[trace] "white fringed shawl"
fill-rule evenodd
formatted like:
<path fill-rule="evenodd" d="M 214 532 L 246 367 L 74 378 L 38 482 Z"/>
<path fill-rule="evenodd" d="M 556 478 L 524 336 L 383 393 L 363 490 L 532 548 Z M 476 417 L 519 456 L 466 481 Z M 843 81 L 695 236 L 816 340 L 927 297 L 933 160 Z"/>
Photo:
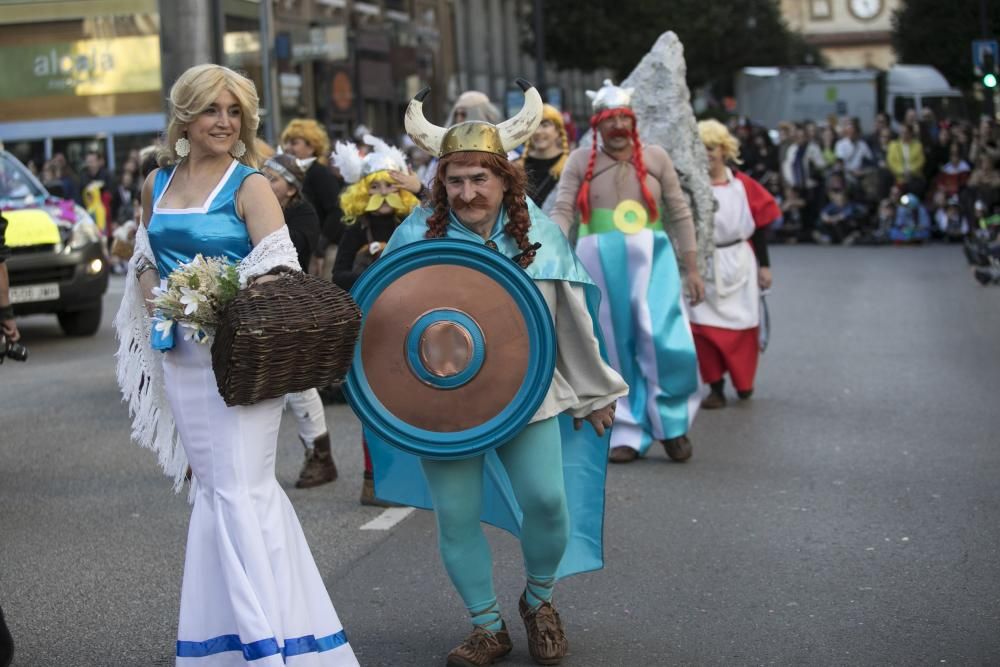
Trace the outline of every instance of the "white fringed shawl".
<path fill-rule="evenodd" d="M 156 452 L 165 474 L 173 478 L 175 491 L 181 491 L 187 468 L 187 459 L 178 434 L 164 388 L 162 354 L 150 346 L 151 319 L 145 306 L 143 292 L 136 275 L 136 266 L 143 259 L 156 264 L 144 224 L 137 227 L 134 253 L 130 261 L 122 302 L 114 322 L 119 347 L 115 355 L 117 380 L 132 421 L 131 437 L 137 443 Z M 280 266 L 301 270 L 287 227 L 283 226 L 260 241 L 237 267 L 242 288 L 250 280 Z"/>

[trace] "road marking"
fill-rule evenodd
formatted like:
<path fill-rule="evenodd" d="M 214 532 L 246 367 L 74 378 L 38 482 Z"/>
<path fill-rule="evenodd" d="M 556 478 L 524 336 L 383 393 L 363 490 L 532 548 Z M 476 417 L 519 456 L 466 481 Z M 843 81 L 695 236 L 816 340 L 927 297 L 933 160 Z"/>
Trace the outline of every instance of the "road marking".
<path fill-rule="evenodd" d="M 361 526 L 360 530 L 389 530 L 412 513 L 415 508 L 411 507 L 398 507 L 396 508 L 389 508 L 385 510 L 377 517 L 371 521 Z"/>

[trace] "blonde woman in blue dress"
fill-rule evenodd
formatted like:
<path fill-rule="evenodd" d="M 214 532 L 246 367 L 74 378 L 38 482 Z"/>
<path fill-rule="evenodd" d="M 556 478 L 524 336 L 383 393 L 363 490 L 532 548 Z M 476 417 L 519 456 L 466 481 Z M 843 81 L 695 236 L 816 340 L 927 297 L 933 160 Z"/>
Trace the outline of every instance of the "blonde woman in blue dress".
<path fill-rule="evenodd" d="M 183 330 L 174 332 L 174 347 L 162 353 L 151 348 L 149 298 L 173 269 L 197 255 L 224 256 L 237 263 L 242 285 L 270 278 L 264 274 L 278 265 L 300 269 L 280 208 L 265 177 L 256 170 L 258 159 L 253 141 L 258 125 L 258 98 L 252 82 L 229 69 L 212 64 L 189 68 L 171 88 L 167 152 L 143 185 L 143 224 L 139 229 L 123 302 L 115 322 L 119 340 L 117 377 L 133 418 L 133 439 L 158 452 L 162 464 L 179 489 L 189 464 L 193 473 L 193 507 L 187 542 L 175 664 L 187 666 L 274 665 L 317 666 L 358 664 L 316 566 L 292 506 L 274 476 L 274 460 L 284 399 L 276 398 L 247 407 L 227 407 L 218 392 L 211 364 L 210 346 L 184 339 Z"/>

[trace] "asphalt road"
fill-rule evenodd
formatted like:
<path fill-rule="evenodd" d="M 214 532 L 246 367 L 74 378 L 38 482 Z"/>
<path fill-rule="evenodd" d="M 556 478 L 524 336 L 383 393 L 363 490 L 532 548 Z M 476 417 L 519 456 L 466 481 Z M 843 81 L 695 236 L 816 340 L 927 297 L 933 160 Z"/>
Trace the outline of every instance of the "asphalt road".
<path fill-rule="evenodd" d="M 661 452 L 609 471 L 605 569 L 561 582 L 555 595 L 572 647 L 564 665 L 1000 665 L 1000 290 L 981 288 L 970 278 L 958 248 L 851 248 L 781 247 L 772 250 L 776 286 L 769 300 L 774 330 L 753 400 L 699 416 L 692 432 L 696 454 L 689 464 L 671 464 Z M 120 295 L 120 278 L 106 299 L 105 326 L 96 338 L 71 340 L 61 337 L 53 317 L 27 318 L 20 324 L 33 356 L 27 364 L 0 366 L 0 599 L 17 642 L 16 666 L 172 665 L 188 506 L 159 473 L 152 455 L 128 442 L 128 426 L 113 378 L 110 320 Z M 357 504 L 361 464 L 358 423 L 346 407 L 327 408 L 341 480 L 307 492 L 292 488 L 302 456 L 290 418 L 283 425 L 277 473 L 297 512 L 353 646 L 363 665 L 438 665 L 468 630 L 464 610 L 439 564 L 432 515 L 417 511 L 388 530 L 360 530 L 381 512 Z M 531 665 L 515 604 L 523 584 L 518 545 L 510 536 L 492 530 L 497 587 L 516 646 L 506 665 Z"/>

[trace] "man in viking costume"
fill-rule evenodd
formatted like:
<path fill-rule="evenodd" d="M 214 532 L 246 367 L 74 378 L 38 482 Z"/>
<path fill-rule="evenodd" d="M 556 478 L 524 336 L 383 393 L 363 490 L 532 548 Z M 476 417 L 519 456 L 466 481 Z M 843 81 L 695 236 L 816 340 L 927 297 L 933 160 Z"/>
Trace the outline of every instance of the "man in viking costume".
<path fill-rule="evenodd" d="M 346 290 L 350 290 L 359 277 L 381 254 L 385 246 L 400 223 L 419 203 L 417 196 L 425 189 L 417 177 L 409 172 L 405 156 L 400 150 L 371 135 L 364 135 L 362 142 L 371 149 L 363 158 L 353 143 L 337 142 L 332 159 L 348 186 L 339 196 L 345 227 L 332 273 L 334 283 Z M 360 503 L 369 506 L 387 506 L 388 504 L 375 497 L 373 469 L 368 446 L 363 437 L 364 469 Z"/>
<path fill-rule="evenodd" d="M 631 102 L 632 89 L 619 88 L 607 80 L 598 92 L 587 91 L 595 109 L 591 121 L 593 146 L 572 151 L 560 178 L 556 201 L 550 216 L 568 234 L 577 213 L 580 221 L 576 253 L 602 292 L 599 320 L 607 340 L 609 361 L 630 385 L 630 394 L 618 400 L 616 427 L 610 440 L 610 461 L 625 464 L 644 454 L 655 439 L 662 442 L 669 457 L 676 461 L 686 461 L 693 452 L 687 434 L 690 419 L 689 399 L 698 389 L 698 370 L 691 330 L 685 316 L 682 295 L 685 290 L 692 305 L 701 301 L 705 291 L 696 263 L 696 239 L 692 217 L 670 157 L 661 146 L 640 144 Z M 685 273 L 682 283 L 672 242 L 664 229 L 663 210 L 676 234 Z"/>
<path fill-rule="evenodd" d="M 526 197 L 524 172 L 507 161 L 507 153 L 530 137 L 541 119 L 542 103 L 538 92 L 524 80 L 517 81 L 525 93 L 525 105 L 516 116 L 498 125 L 485 121 L 466 121 L 446 129 L 427 122 L 421 108 L 427 89 L 412 100 L 406 114 L 406 130 L 419 147 L 440 159 L 427 208 L 417 208 L 396 231 L 379 261 L 388 263 L 394 250 L 429 239 L 465 239 L 512 259 L 531 279 L 547 306 L 546 327 L 552 327 L 556 345 L 555 370 L 545 396 L 523 430 L 485 454 L 449 460 L 421 458 L 392 447 L 367 430 L 375 465 L 376 491 L 381 498 L 435 510 L 443 565 L 469 611 L 474 628 L 470 636 L 447 655 L 447 665 L 487 666 L 513 649 L 493 588 L 491 552 L 481 525 L 483 520 L 508 530 L 520 538 L 527 580 L 519 605 L 533 659 L 540 664 L 558 664 L 569 648 L 560 619 L 551 601 L 556 578 L 602 567 L 603 490 L 606 466 L 606 430 L 611 426 L 616 400 L 627 393 L 627 385 L 602 358 L 593 315 L 600 295 L 559 229 Z M 465 363 L 448 351 L 460 342 L 445 329 L 428 344 L 430 364 L 445 376 Z M 501 332 L 485 331 L 486 339 Z"/>

